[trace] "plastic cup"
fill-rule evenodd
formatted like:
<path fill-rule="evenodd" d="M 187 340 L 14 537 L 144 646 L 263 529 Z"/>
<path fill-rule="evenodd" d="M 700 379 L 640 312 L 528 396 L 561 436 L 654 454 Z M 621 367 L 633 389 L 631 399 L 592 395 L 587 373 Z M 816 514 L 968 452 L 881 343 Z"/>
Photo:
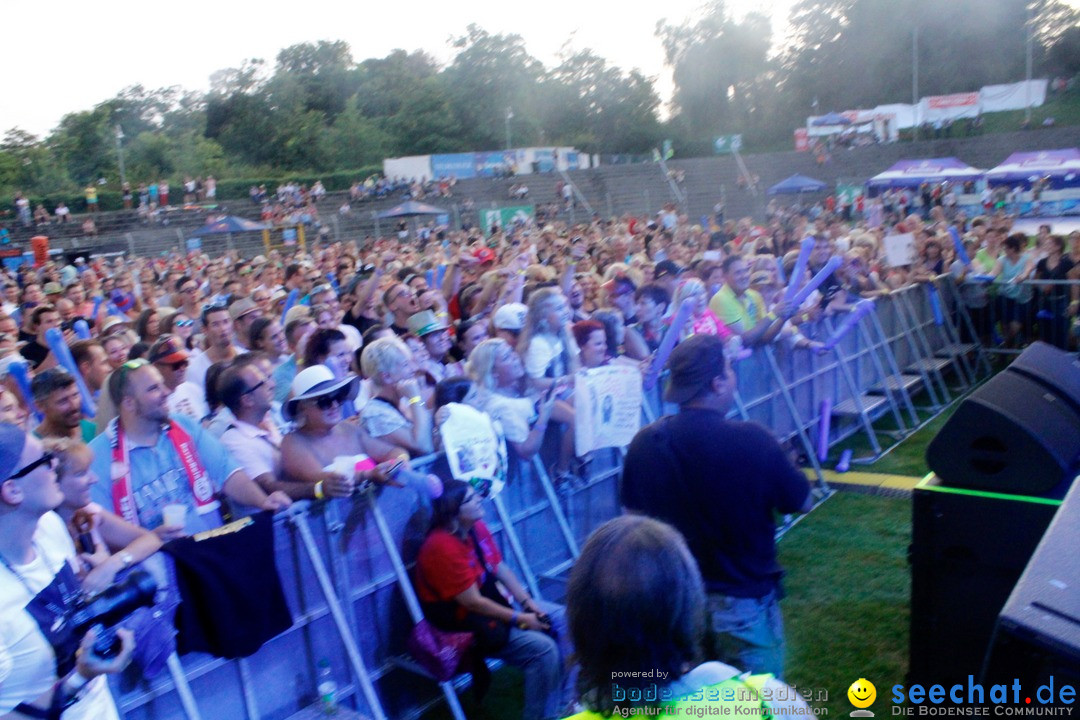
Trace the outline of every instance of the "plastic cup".
<path fill-rule="evenodd" d="M 187 506 L 182 504 L 168 504 L 162 508 L 163 522 L 164 525 L 172 527 L 184 527 L 185 525 L 187 510 Z"/>

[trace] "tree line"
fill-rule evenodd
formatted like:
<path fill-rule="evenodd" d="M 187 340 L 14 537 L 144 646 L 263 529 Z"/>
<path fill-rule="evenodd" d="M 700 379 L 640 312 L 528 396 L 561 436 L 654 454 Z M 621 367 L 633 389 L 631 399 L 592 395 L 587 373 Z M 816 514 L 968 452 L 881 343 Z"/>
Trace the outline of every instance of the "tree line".
<path fill-rule="evenodd" d="M 693 21 L 677 24 L 661 21 L 655 29 L 675 84 L 669 112 L 663 119 L 655 78 L 614 66 L 591 50 L 566 47 L 550 68 L 528 53 L 521 35 L 491 33 L 474 24 L 451 42 L 456 55 L 443 67 L 424 51 L 395 50 L 384 57 L 358 61 L 344 41 L 302 43 L 281 50 L 272 64 L 258 59 L 212 74 L 208 93 L 134 85 L 90 109 L 71 112 L 44 139 L 12 127 L 0 142 L 0 193 L 20 190 L 37 196 L 72 191 L 104 177 L 112 188 L 119 185 L 117 128 L 121 129 L 127 177 L 133 184 L 165 177 L 179 183 L 184 175 L 247 178 L 369 170 L 391 156 L 499 149 L 505 146 L 508 117 L 514 146 L 565 145 L 590 153 L 647 153 L 668 138 L 681 157 L 709 154 L 715 136 L 741 132 L 747 149 L 785 142 L 810 113 L 911 101 L 913 53 L 919 66 L 919 95 L 971 91 L 990 83 L 1014 82 L 1024 77 L 1029 31 L 1036 76 L 1075 77 L 1080 71 L 1080 13 L 1059 0 L 805 0 L 794 5 L 784 38 L 763 14 L 734 18 L 722 0 L 712 0 Z"/>

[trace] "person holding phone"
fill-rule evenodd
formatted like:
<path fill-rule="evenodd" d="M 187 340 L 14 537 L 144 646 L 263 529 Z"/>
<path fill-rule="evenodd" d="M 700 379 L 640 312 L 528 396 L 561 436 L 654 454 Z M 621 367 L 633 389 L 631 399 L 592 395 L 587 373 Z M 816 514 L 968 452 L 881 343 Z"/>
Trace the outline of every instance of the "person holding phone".
<path fill-rule="evenodd" d="M 569 469 L 574 453 L 573 443 L 575 415 L 574 406 L 558 397 L 567 389 L 566 383 L 552 382 L 540 400 L 525 394 L 525 371 L 520 357 L 505 340 L 494 338 L 480 343 L 469 358 L 466 367 L 467 373 L 477 385 L 479 407 L 502 424 L 506 439 L 522 460 L 529 460 L 540 450 L 550 419 L 566 425 L 555 470 L 557 481 L 573 480 Z"/>
<path fill-rule="evenodd" d="M 445 482 L 443 494 L 433 502 L 433 514 L 430 530 L 419 552 L 414 583 L 427 619 L 443 631 L 472 631 L 480 656 L 494 656 L 521 668 L 524 674 L 525 695 L 522 716 L 524 720 L 556 719 L 573 699 L 576 671 L 569 663 L 573 650 L 565 620 L 565 609 L 559 605 L 534 599 L 503 559 L 497 545 L 482 518 L 485 496 L 469 483 L 453 479 Z M 511 605 L 496 586 L 496 580 L 506 588 L 517 605 Z M 483 674 L 478 661 L 475 670 Z"/>

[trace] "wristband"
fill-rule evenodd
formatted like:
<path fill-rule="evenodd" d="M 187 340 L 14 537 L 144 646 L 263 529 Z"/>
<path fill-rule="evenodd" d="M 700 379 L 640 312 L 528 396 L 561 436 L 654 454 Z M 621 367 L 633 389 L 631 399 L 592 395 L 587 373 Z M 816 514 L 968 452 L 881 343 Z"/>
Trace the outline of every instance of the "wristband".
<path fill-rule="evenodd" d="M 519 614 L 515 609 L 512 613 L 510 624 L 514 626 L 518 626 Z"/>
<path fill-rule="evenodd" d="M 61 684 L 61 688 L 64 693 L 70 697 L 76 695 L 90 680 L 86 678 L 77 670 L 67 676 Z"/>
<path fill-rule="evenodd" d="M 423 401 L 421 396 L 414 396 L 408 399 L 408 403 L 410 406 L 422 403 Z"/>
<path fill-rule="evenodd" d="M 323 487 L 323 481 L 321 480 L 315 484 L 314 489 L 314 496 L 316 500 L 321 500 L 325 498 L 325 495 Z"/>

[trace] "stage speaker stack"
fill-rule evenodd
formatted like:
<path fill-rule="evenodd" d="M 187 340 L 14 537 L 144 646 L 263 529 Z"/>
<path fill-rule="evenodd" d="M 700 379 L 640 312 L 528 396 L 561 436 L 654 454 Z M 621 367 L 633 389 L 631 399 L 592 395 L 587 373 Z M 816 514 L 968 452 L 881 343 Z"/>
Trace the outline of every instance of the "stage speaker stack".
<path fill-rule="evenodd" d="M 1080 483 L 1069 492 L 1039 544 L 1001 612 L 982 678 L 984 685 L 1018 678 L 1026 689 L 1043 685 L 1053 676 L 1056 687 L 1080 685 L 1080 585 L 1080 555 L 1076 551 L 1077 540 L 1080 536 Z"/>
<path fill-rule="evenodd" d="M 909 553 L 912 574 L 911 597 L 910 682 L 949 683 L 966 681 L 967 674 L 978 676 L 1000 611 L 1057 510 L 1060 500 L 949 487 L 932 475 L 917 486 L 913 495 L 912 544 Z"/>
<path fill-rule="evenodd" d="M 965 398 L 927 449 L 927 463 L 934 473 L 915 488 L 913 503 L 910 681 L 932 683 L 965 682 L 968 674 L 978 675 L 983 665 L 998 616 L 1070 486 L 1080 463 L 1080 365 L 1074 357 L 1041 342 L 1027 349 L 1015 362 Z"/>
<path fill-rule="evenodd" d="M 1005 370 L 999 373 L 964 399 L 951 417 L 927 448 L 927 464 L 947 486 L 1015 494 L 1064 496 L 1080 464 L 1080 361 L 1074 356 L 1044 343 L 1034 343 Z"/>

